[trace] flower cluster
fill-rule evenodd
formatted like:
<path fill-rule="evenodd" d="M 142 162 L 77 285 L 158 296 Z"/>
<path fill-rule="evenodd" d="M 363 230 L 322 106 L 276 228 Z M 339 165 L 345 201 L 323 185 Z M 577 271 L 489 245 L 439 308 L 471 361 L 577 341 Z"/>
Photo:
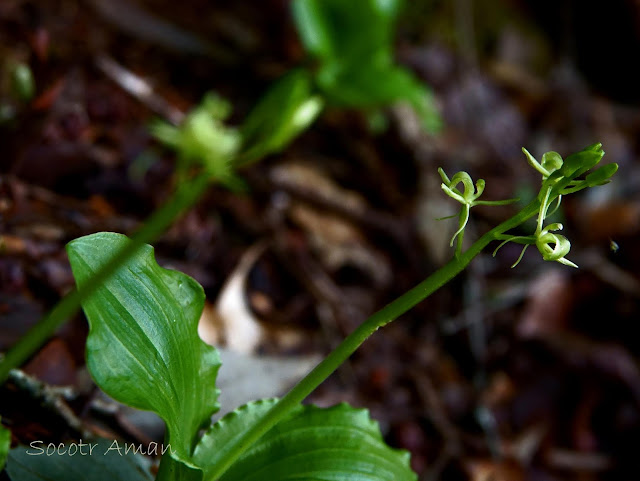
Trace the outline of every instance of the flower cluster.
<path fill-rule="evenodd" d="M 617 170 L 617 164 L 609 164 L 601 167 L 589 174 L 583 179 L 577 178 L 599 163 L 604 154 L 601 144 L 594 144 L 564 160 L 557 152 L 548 152 L 542 155 L 542 162 L 538 162 L 526 149 L 522 149 L 530 165 L 542 175 L 542 186 L 539 194 L 540 204 L 535 233 L 530 236 L 512 236 L 498 235 L 498 239 L 504 241 L 495 249 L 493 256 L 506 243 L 512 241 L 525 245 L 520 255 L 512 267 L 516 266 L 522 258 L 528 246 L 535 244 L 544 260 L 558 262 L 565 265 L 578 268 L 576 264 L 565 258 L 571 247 L 570 241 L 564 236 L 552 232 L 564 229 L 561 223 L 554 223 L 544 226 L 545 219 L 553 214 L 559 207 L 563 195 L 574 193 L 586 188 L 605 184 L 610 182 L 610 178 Z M 555 207 L 549 212 L 550 205 L 556 202 Z"/>
<path fill-rule="evenodd" d="M 564 228 L 561 223 L 552 223 L 545 226 L 545 220 L 559 208 L 563 195 L 571 194 L 589 187 L 606 184 L 617 170 L 617 164 L 609 164 L 601 167 L 581 178 L 580 177 L 598 164 L 605 153 L 598 142 L 564 159 L 555 151 L 546 152 L 539 163 L 526 149 L 522 149 L 528 162 L 542 177 L 541 189 L 537 197 L 539 204 L 536 229 L 532 235 L 524 236 L 508 235 L 501 232 L 493 234 L 495 239 L 504 241 L 494 251 L 494 256 L 501 247 L 510 241 L 525 245 L 513 267 L 517 266 L 529 245 L 536 245 L 544 260 L 558 262 L 568 266 L 577 267 L 577 265 L 566 258 L 571 246 L 570 241 L 564 236 L 556 233 Z M 470 209 L 476 205 L 503 205 L 513 202 L 518 199 L 512 199 L 501 201 L 478 201 L 485 188 L 484 180 L 478 180 L 474 186 L 471 177 L 465 172 L 458 172 L 450 180 L 441 168 L 438 171 L 443 181 L 441 186 L 445 193 L 463 205 L 459 214 L 459 227 L 451 240 L 451 247 L 456 239 L 456 257 L 461 255 L 464 230 L 468 222 Z M 464 186 L 462 191 L 457 188 L 460 183 Z"/>

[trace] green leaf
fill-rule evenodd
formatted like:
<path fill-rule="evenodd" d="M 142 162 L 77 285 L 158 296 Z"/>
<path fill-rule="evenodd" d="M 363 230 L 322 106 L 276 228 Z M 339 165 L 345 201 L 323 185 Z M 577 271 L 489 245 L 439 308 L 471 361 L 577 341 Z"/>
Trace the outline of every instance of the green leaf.
<path fill-rule="evenodd" d="M 366 62 L 379 53 L 387 53 L 390 58 L 394 22 L 403 2 L 396 0 L 351 0 L 347 3 L 343 0 L 294 0 L 292 7 L 293 16 L 304 46 L 309 53 L 322 59 L 350 58 L 352 61 L 359 57 Z"/>
<path fill-rule="evenodd" d="M 415 76 L 406 69 L 393 63 L 393 37 L 395 20 L 404 2 L 396 0 L 296 0 L 292 4 L 294 19 L 307 52 L 319 61 L 316 82 L 328 101 L 338 106 L 355 108 L 376 109 L 398 101 L 406 101 L 413 106 L 427 129 L 434 131 L 440 127 L 440 120 L 429 91 Z"/>
<path fill-rule="evenodd" d="M 239 438 L 261 418 L 277 403 L 278 399 L 265 399 L 246 404 L 225 415 L 222 419 L 210 426 L 196 446 L 193 457 L 193 462 L 202 468 L 206 479 L 212 467 L 227 457 L 233 440 Z"/>
<path fill-rule="evenodd" d="M 6 461 L 10 446 L 11 436 L 11 432 L 0 423 L 0 472 L 3 469 Z"/>
<path fill-rule="evenodd" d="M 403 6 L 404 2 L 401 0 L 374 0 L 373 4 L 376 9 L 382 14 L 387 16 L 390 18 L 396 18 L 400 12 L 400 11 Z"/>
<path fill-rule="evenodd" d="M 351 70 L 336 70 L 334 65 L 330 65 L 319 72 L 317 80 L 328 100 L 335 105 L 345 107 L 352 107 L 364 109 L 380 108 L 396 102 L 407 102 L 412 106 L 420 118 L 424 127 L 430 131 L 437 131 L 441 126 L 441 120 L 436 108 L 431 91 L 412 74 L 404 68 L 391 65 L 379 67 L 374 65 L 360 64 L 358 68 Z"/>
<path fill-rule="evenodd" d="M 292 2 L 292 12 L 302 41 L 307 51 L 319 57 L 330 57 L 334 51 L 334 46 L 332 42 L 331 33 L 322 3 L 311 0 L 300 0 Z"/>
<path fill-rule="evenodd" d="M 281 150 L 302 131 L 312 123 L 320 112 L 322 107 L 322 101 L 320 97 L 312 94 L 312 80 L 309 71 L 300 69 L 292 71 L 276 82 L 262 98 L 246 119 L 241 131 L 245 151 L 242 155 L 244 163 L 255 160 L 268 154 L 275 153 Z"/>
<path fill-rule="evenodd" d="M 371 420 L 366 410 L 352 408 L 344 403 L 327 409 L 311 406 L 300 406 L 253 445 L 242 456 L 219 480 L 224 481 L 344 480 L 357 481 L 414 481 L 418 478 L 409 468 L 409 453 L 392 449 L 384 443 L 377 423 Z M 225 448 L 230 442 L 246 431 L 275 405 L 276 400 L 264 400 L 246 405 L 227 415 L 207 431 L 196 448 L 194 456 L 194 461 L 204 469 L 206 481 L 212 467 L 227 455 Z"/>
<path fill-rule="evenodd" d="M 336 77 L 330 77 L 335 74 L 328 69 L 319 74 L 319 83 L 324 89 L 333 104 L 362 108 L 385 105 L 405 97 L 402 89 L 407 88 L 410 92 L 415 86 L 410 75 L 405 71 L 391 67 L 376 68 L 368 65 L 362 65 L 363 70 L 350 70 L 335 73 Z"/>
<path fill-rule="evenodd" d="M 169 456 L 165 455 L 162 458 L 155 481 L 203 481 L 203 474 L 202 470 L 189 462 L 184 462 L 175 458 L 174 456 Z"/>
<path fill-rule="evenodd" d="M 217 409 L 215 379 L 220 363 L 217 352 L 198 338 L 197 326 L 204 302 L 204 290 L 195 280 L 179 272 L 162 268 L 156 263 L 152 246 L 145 245 L 122 266 L 82 304 L 90 326 L 87 342 L 87 365 L 96 383 L 114 399 L 137 408 L 156 412 L 167 424 L 171 446 L 182 460 L 189 459 L 197 431 L 206 424 Z M 124 235 L 103 232 L 77 239 L 66 245 L 73 273 L 79 289 L 121 249 L 131 241 Z"/>
<path fill-rule="evenodd" d="M 137 481 L 150 481 L 152 477 L 148 470 L 148 464 L 142 455 L 134 453 L 130 450 L 127 454 L 122 443 L 118 444 L 120 450 L 113 448 L 113 441 L 103 439 L 89 443 L 85 442 L 81 452 L 77 444 L 67 444 L 61 449 L 51 449 L 47 455 L 47 444 L 39 444 L 33 447 L 18 446 L 10 451 L 7 466 L 7 471 L 12 481 L 112 481 L 116 480 Z M 70 455 L 69 447 L 76 450 Z"/>

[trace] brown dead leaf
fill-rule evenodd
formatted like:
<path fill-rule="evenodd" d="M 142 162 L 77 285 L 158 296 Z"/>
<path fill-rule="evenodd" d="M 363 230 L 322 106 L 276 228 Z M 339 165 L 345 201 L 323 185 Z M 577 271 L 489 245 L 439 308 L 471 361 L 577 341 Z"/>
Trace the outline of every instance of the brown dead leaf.
<path fill-rule="evenodd" d="M 246 294 L 246 279 L 250 270 L 265 248 L 265 244 L 256 244 L 244 253 L 238 264 L 225 283 L 217 299 L 215 308 L 224 329 L 223 334 L 227 348 L 247 354 L 254 352 L 263 340 L 264 334 L 262 327 L 250 308 Z"/>

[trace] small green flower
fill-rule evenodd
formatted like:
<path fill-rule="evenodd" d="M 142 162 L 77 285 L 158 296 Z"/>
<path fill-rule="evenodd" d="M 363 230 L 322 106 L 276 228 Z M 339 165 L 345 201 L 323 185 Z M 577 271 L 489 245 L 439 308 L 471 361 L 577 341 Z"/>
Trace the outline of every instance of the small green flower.
<path fill-rule="evenodd" d="M 529 164 L 537 171 L 542 174 L 543 180 L 545 180 L 554 172 L 560 169 L 564 162 L 560 154 L 554 151 L 550 151 L 543 154 L 543 155 L 541 164 L 529 153 L 527 149 L 523 147 L 522 150 L 526 157 Z"/>
<path fill-rule="evenodd" d="M 537 236 L 535 243 L 544 260 L 549 261 L 555 261 L 565 265 L 577 268 L 578 266 L 564 257 L 569 253 L 571 245 L 569 240 L 564 236 L 552 233 L 551 231 L 563 230 L 562 224 L 558 223 L 553 223 L 544 228 Z"/>
<path fill-rule="evenodd" d="M 160 120 L 151 126 L 151 134 L 160 141 L 177 152 L 177 168 L 179 176 L 186 177 L 192 168 L 198 168 L 205 169 L 211 177 L 223 183 L 231 188 L 238 188 L 241 184 L 241 180 L 235 175 L 233 161 L 240 147 L 241 141 L 240 133 L 235 128 L 225 125 L 223 121 L 230 115 L 231 105 L 223 99 L 213 94 L 208 94 L 201 103 L 188 114 L 180 126 L 174 126 Z"/>
<path fill-rule="evenodd" d="M 458 215 L 459 219 L 459 227 L 451 239 L 450 245 L 452 247 L 457 238 L 456 251 L 456 256 L 461 255 L 464 230 L 468 222 L 471 207 L 478 205 L 506 205 L 517 201 L 519 199 L 511 199 L 499 201 L 486 201 L 476 200 L 483 194 L 485 187 L 485 182 L 482 178 L 477 181 L 474 188 L 473 182 L 469 174 L 463 171 L 456 173 L 450 180 L 442 168 L 437 169 L 443 181 L 441 185 L 442 189 L 447 195 L 461 203 L 462 207 Z M 457 187 L 461 182 L 463 186 L 463 191 L 460 191 Z"/>
<path fill-rule="evenodd" d="M 493 254 L 494 258 L 498 250 L 508 242 L 513 242 L 525 244 L 517 260 L 511 267 L 513 268 L 519 264 L 523 257 L 528 247 L 535 244 L 545 261 L 554 261 L 572 267 L 579 267 L 575 264 L 564 257 L 569 253 L 571 245 L 569 240 L 564 236 L 550 232 L 553 231 L 562 230 L 563 226 L 559 223 L 553 223 L 544 228 L 540 232 L 530 236 L 504 236 L 503 242 L 494 250 Z"/>

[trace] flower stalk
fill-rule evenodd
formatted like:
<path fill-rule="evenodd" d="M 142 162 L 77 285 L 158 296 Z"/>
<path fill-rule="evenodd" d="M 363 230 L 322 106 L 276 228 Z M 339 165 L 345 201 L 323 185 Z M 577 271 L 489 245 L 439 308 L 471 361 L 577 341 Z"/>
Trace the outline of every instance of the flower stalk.
<path fill-rule="evenodd" d="M 451 245 L 457 240 L 455 255 L 449 262 L 412 289 L 371 316 L 342 341 L 335 349 L 281 399 L 271 410 L 240 437 L 234 439 L 228 455 L 218 465 L 214 466 L 209 479 L 216 480 L 254 443 L 281 420 L 327 378 L 370 336 L 379 329 L 402 315 L 462 272 L 475 257 L 493 241 L 502 240 L 502 244 L 511 241 L 525 244 L 525 248 L 535 243 L 545 260 L 555 261 L 569 266 L 578 267 L 565 258 L 571 245 L 566 238 L 552 232 L 562 229 L 562 225 L 557 223 L 543 227 L 544 220 L 548 215 L 549 206 L 571 190 L 584 188 L 608 182 L 617 169 L 616 163 L 600 168 L 581 181 L 575 179 L 598 163 L 603 154 L 600 144 L 595 144 L 562 162 L 562 158 L 556 153 L 546 153 L 541 165 L 529 154 L 527 158 L 530 164 L 543 175 L 543 183 L 539 195 L 518 213 L 480 237 L 466 251 L 462 250 L 463 233 L 469 219 L 469 210 L 476 205 L 503 205 L 514 202 L 515 198 L 502 201 L 478 201 L 485 188 L 485 181 L 480 179 L 475 185 L 467 172 L 460 172 L 449 179 L 442 169 L 437 169 L 443 181 L 442 188 L 445 193 L 462 204 L 459 219 L 459 227 L 451 241 Z M 531 236 L 508 236 L 507 232 L 520 226 L 538 214 L 536 233 Z M 460 182 L 464 186 L 461 192 L 457 186 Z M 571 160 L 570 168 L 565 166 Z"/>

